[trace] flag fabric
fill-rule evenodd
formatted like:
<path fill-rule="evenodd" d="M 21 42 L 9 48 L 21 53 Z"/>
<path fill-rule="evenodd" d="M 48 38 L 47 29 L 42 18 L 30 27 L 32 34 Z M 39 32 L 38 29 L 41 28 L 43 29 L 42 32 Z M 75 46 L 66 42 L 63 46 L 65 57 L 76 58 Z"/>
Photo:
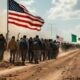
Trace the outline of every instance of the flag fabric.
<path fill-rule="evenodd" d="M 71 35 L 72 38 L 72 42 L 77 42 L 77 36 L 74 34 Z"/>
<path fill-rule="evenodd" d="M 56 37 L 56 41 L 62 43 L 63 42 L 63 38 L 57 35 Z"/>
<path fill-rule="evenodd" d="M 9 12 L 8 13 L 8 23 L 9 23 L 19 26 L 27 28 L 34 30 L 36 30 L 40 31 L 42 26 L 43 26 L 44 22 L 44 21 L 41 17 L 32 15 L 23 5 L 17 3 L 16 1 L 12 0 L 7 0 L 9 1 L 8 4 L 8 8 Z"/>

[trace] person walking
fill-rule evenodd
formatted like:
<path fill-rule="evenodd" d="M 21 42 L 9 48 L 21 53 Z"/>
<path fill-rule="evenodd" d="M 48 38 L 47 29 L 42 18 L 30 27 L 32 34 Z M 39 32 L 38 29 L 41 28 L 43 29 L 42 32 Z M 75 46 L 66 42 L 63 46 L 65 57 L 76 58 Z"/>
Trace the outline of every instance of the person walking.
<path fill-rule="evenodd" d="M 11 40 L 9 41 L 8 48 L 10 51 L 10 63 L 13 63 L 14 65 L 15 59 L 17 48 L 17 42 L 15 40 L 15 36 L 12 36 Z"/>
<path fill-rule="evenodd" d="M 33 51 L 33 39 L 34 38 L 30 37 L 29 42 L 29 50 L 28 55 L 30 64 L 31 63 L 33 63 L 34 54 Z"/>
<path fill-rule="evenodd" d="M 20 41 L 20 48 L 22 61 L 22 65 L 25 65 L 25 62 L 28 50 L 28 44 L 26 40 L 26 35 L 24 35 L 22 39 Z"/>
<path fill-rule="evenodd" d="M 38 64 L 41 57 L 41 42 L 38 35 L 34 38 L 33 43 L 33 48 L 34 56 L 34 60 L 35 64 Z"/>
<path fill-rule="evenodd" d="M 6 49 L 7 45 L 6 40 L 3 35 L 4 34 L 0 34 L 0 61 L 2 61 L 3 60 L 4 52 Z"/>

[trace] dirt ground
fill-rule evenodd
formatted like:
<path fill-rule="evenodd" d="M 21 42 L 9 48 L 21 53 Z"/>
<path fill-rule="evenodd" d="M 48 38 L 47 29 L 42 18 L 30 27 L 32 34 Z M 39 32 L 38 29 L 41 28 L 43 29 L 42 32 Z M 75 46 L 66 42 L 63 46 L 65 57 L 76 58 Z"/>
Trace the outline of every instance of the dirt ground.
<path fill-rule="evenodd" d="M 0 73 L 0 80 L 80 80 L 80 61 L 79 63 L 80 57 L 80 50 L 75 50 L 73 51 L 65 52 L 64 54 L 60 54 L 56 60 L 55 59 L 53 60 L 43 62 L 39 62 L 41 63 L 36 65 L 34 64 L 26 64 L 26 66 L 18 66 L 16 67 L 11 64 L 7 67 L 10 67 L 5 70 L 1 70 Z M 9 66 L 13 66 L 11 67 Z"/>

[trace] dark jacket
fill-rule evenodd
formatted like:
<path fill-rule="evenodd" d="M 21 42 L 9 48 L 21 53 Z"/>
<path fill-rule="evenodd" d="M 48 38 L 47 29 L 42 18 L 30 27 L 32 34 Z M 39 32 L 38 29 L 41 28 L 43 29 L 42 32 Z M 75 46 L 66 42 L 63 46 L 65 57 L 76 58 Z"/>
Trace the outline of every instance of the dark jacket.
<path fill-rule="evenodd" d="M 7 43 L 6 45 L 6 41 L 3 37 L 1 40 L 0 38 L 0 49 L 4 49 L 5 50 Z"/>

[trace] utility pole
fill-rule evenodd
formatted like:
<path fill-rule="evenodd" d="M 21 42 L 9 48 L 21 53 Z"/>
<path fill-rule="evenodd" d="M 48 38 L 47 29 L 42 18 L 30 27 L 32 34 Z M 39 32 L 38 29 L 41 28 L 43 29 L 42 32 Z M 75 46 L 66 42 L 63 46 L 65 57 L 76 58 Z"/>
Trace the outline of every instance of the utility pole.
<path fill-rule="evenodd" d="M 17 38 L 18 39 L 19 39 L 20 33 L 18 33 Z"/>

